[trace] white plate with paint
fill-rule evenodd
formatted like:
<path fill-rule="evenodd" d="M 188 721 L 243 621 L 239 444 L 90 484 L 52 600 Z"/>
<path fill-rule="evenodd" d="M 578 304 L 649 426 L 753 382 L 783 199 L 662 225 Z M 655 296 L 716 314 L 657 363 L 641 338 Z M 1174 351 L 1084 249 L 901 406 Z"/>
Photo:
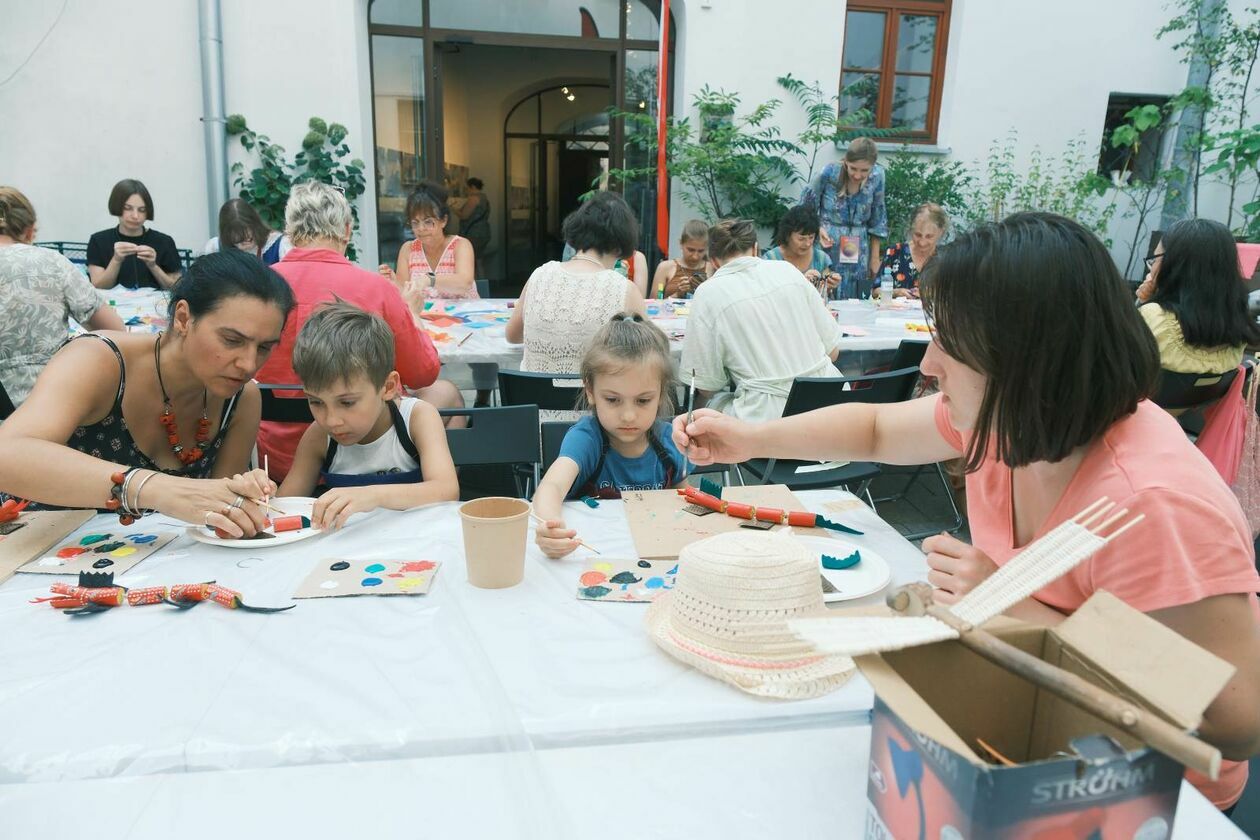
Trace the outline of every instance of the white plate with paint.
<path fill-rule="evenodd" d="M 824 592 L 823 600 L 827 603 L 857 599 L 877 593 L 887 586 L 891 580 L 891 568 L 879 554 L 844 539 L 794 535 L 815 557 L 821 575 L 835 587 L 836 591 L 830 593 Z M 860 551 L 861 561 L 850 569 L 834 570 L 823 569 L 821 557 L 825 554 L 842 559 L 850 555 L 855 551 Z"/>
<path fill-rule="evenodd" d="M 270 528 L 261 533 L 270 535 L 246 539 L 224 539 L 216 536 L 213 529 L 202 526 L 193 526 L 186 529 L 188 535 L 198 542 L 221 547 L 245 549 L 261 549 L 286 545 L 320 535 L 324 532 L 311 527 L 277 533 Z M 283 511 L 285 515 L 300 515 L 310 519 L 315 499 L 310 497 L 280 497 L 271 499 L 271 504 Z M 274 518 L 281 515 L 269 510 L 268 515 Z"/>

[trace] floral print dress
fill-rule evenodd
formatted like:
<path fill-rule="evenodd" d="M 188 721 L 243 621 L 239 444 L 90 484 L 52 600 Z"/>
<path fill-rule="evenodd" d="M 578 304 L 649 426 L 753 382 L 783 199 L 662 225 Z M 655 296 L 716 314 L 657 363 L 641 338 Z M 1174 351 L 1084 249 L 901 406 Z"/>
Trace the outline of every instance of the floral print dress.
<path fill-rule="evenodd" d="M 827 252 L 831 259 L 834 272 L 841 275 L 842 279 L 835 292 L 836 298 L 870 297 L 871 271 L 870 237 L 886 239 L 888 235 L 884 170 L 877 164 L 858 190 L 852 194 L 844 193 L 841 181 L 843 162 L 828 164 L 803 193 L 801 203 L 817 209 L 823 227 L 834 242 Z"/>

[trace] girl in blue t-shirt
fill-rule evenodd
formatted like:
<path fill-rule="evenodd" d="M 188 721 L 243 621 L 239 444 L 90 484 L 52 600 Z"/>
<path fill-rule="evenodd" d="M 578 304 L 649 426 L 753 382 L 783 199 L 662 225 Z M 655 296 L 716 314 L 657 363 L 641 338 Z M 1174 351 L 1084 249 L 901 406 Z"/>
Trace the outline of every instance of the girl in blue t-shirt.
<path fill-rule="evenodd" d="M 638 315 L 618 314 L 596 334 L 581 364 L 584 406 L 594 408 L 594 415 L 582 418 L 566 433 L 559 455 L 541 481 L 533 499 L 535 511 L 546 523 L 537 527 L 536 542 L 549 557 L 561 558 L 577 548 L 576 532 L 566 528 L 562 515 L 563 500 L 587 496 L 618 499 L 623 491 L 672 488 L 683 481 L 686 463 L 672 440 L 668 421 L 661 418 L 672 411 L 672 367 L 668 339 L 661 330 Z"/>

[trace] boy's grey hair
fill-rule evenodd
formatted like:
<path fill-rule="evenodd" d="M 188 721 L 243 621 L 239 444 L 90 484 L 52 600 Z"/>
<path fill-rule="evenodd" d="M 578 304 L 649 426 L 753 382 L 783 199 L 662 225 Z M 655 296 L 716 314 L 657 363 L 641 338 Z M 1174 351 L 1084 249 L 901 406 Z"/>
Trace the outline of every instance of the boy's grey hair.
<path fill-rule="evenodd" d="M 381 317 L 339 300 L 317 308 L 299 331 L 292 355 L 293 368 L 307 390 L 323 390 L 342 382 L 349 382 L 357 376 L 365 376 L 375 387 L 380 388 L 395 368 L 395 346 L 393 332 Z"/>

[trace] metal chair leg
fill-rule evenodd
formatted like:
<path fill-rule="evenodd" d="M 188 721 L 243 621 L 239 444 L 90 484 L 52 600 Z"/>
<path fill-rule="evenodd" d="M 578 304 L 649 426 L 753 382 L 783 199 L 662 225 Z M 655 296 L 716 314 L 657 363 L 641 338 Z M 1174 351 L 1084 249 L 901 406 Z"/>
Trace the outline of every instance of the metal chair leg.
<path fill-rule="evenodd" d="M 954 533 L 962 527 L 963 519 L 951 486 L 941 464 L 937 462 L 935 469 L 944 487 L 946 496 L 950 503 L 953 513 L 953 520 L 950 527 L 942 529 L 933 529 L 921 532 L 902 534 L 906 540 L 919 540 L 938 533 L 943 530 L 950 533 Z"/>

